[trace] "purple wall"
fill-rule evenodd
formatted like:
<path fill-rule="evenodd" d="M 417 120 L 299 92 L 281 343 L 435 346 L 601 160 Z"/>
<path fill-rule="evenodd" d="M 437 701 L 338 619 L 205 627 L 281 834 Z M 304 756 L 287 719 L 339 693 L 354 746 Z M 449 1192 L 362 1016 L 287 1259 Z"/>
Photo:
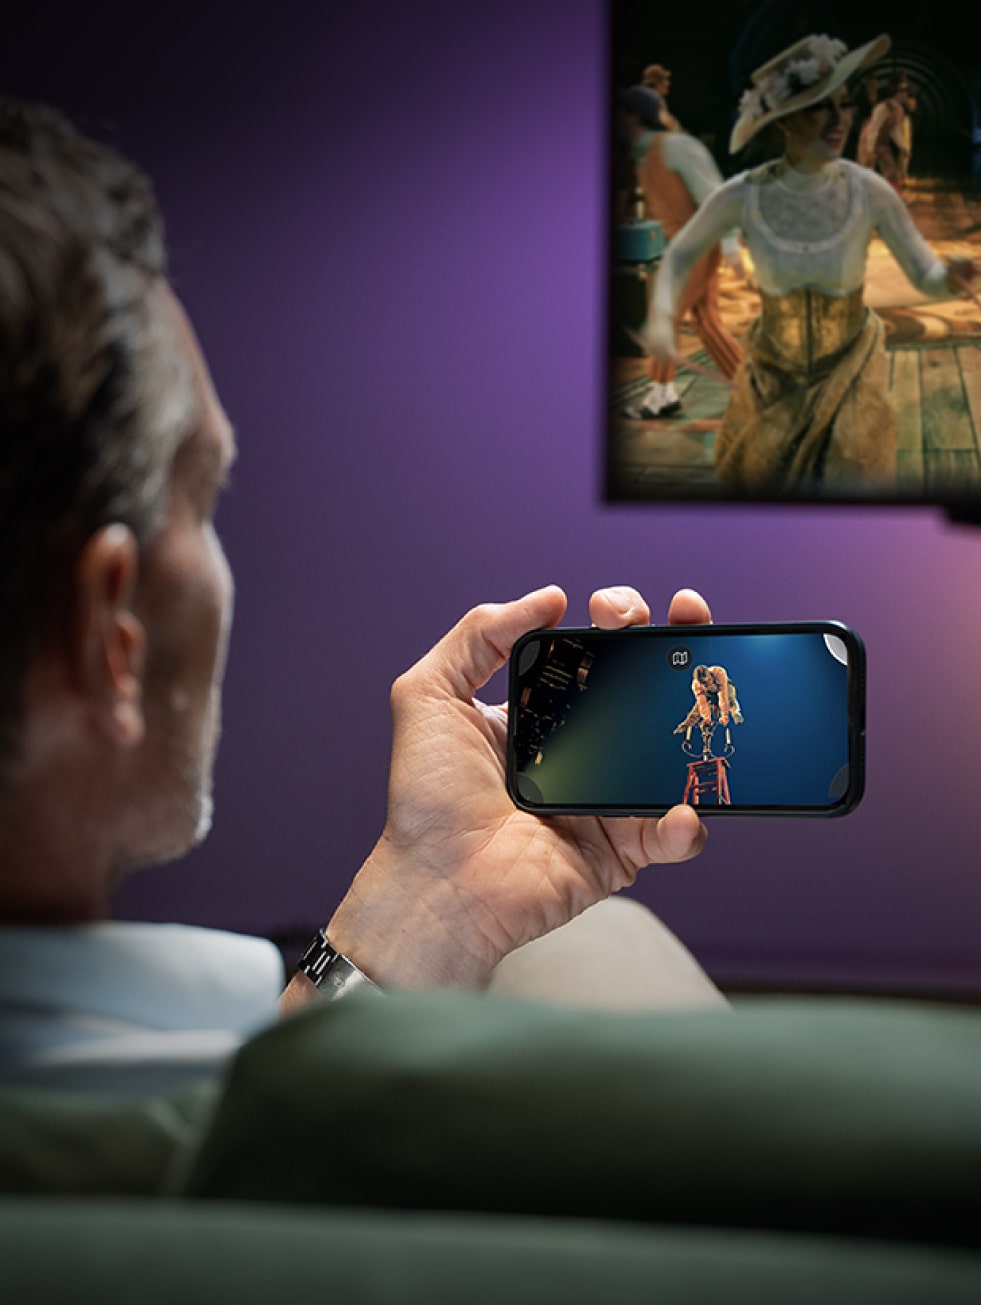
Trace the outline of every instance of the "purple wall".
<path fill-rule="evenodd" d="M 660 614 L 677 585 L 701 587 L 721 620 L 835 617 L 854 625 L 867 641 L 870 674 L 868 795 L 858 812 L 842 821 L 716 821 L 707 852 L 695 864 L 648 870 L 636 892 L 672 923 L 714 973 L 756 980 L 981 986 L 981 880 L 976 849 L 981 637 L 981 532 L 951 528 L 931 510 L 611 508 L 599 499 L 602 394 L 604 6 L 596 0 L 503 0 L 482 7 L 425 3 L 350 6 L 345 18 L 288 0 L 274 7 L 159 9 L 157 37 L 121 3 L 81 7 L 60 25 L 44 2 L 9 27 L 0 59 L 6 90 L 54 99 L 90 125 L 104 124 L 154 174 L 169 223 L 175 284 L 194 317 L 243 451 L 219 522 L 239 581 L 214 832 L 206 846 L 178 865 L 143 874 L 120 894 L 120 914 L 259 930 L 324 920 L 382 827 L 388 742 L 388 683 L 469 606 L 555 580 L 567 588 L 577 621 L 593 586 L 627 580 L 644 589 Z"/>

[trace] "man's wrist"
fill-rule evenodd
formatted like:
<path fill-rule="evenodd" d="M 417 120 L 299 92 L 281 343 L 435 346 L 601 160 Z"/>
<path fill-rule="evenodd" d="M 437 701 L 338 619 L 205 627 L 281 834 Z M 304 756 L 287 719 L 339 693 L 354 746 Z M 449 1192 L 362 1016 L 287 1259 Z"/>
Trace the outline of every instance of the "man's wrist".
<path fill-rule="evenodd" d="M 486 986 L 497 962 L 508 948 L 498 951 L 487 943 L 475 949 L 472 911 L 460 917 L 460 894 L 448 886 L 453 876 L 443 871 L 434 892 L 423 890 L 428 872 L 412 874 L 410 853 L 398 848 L 383 834 L 327 925 L 326 932 L 332 943 L 385 989 L 480 989 Z"/>

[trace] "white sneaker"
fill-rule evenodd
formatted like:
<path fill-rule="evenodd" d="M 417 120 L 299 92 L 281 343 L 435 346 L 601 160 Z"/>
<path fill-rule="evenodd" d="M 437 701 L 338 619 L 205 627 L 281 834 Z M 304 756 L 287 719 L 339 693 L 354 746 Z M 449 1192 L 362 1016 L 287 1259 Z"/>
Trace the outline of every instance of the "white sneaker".
<path fill-rule="evenodd" d="M 622 409 L 622 416 L 632 420 L 650 420 L 660 417 L 672 416 L 681 411 L 682 406 L 673 383 L 651 382 L 647 391 L 635 401 Z"/>

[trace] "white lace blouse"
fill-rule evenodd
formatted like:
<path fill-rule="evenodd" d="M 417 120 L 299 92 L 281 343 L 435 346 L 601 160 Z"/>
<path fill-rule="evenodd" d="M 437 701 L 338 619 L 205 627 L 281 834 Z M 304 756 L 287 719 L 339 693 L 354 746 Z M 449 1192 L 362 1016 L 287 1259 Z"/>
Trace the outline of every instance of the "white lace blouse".
<path fill-rule="evenodd" d="M 652 329 L 657 336 L 670 330 L 677 303 L 691 267 L 734 226 L 743 232 L 761 291 L 777 296 L 805 286 L 841 297 L 863 286 L 869 241 L 877 230 L 913 286 L 932 298 L 952 298 L 944 266 L 919 233 L 900 197 L 880 175 L 849 161 L 840 160 L 813 174 L 801 173 L 782 163 L 770 163 L 734 176 L 713 192 L 670 243 L 658 271 L 652 305 Z"/>

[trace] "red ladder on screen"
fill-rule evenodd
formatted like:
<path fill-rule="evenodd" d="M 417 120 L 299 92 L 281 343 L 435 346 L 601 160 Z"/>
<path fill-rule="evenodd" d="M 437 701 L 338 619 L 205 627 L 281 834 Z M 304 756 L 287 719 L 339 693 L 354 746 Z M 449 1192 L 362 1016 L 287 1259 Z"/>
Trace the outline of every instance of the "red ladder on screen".
<path fill-rule="evenodd" d="M 727 776 L 728 762 L 722 757 L 688 763 L 688 776 L 684 792 L 683 802 L 698 806 L 702 803 L 713 803 L 719 805 L 731 805 Z"/>

